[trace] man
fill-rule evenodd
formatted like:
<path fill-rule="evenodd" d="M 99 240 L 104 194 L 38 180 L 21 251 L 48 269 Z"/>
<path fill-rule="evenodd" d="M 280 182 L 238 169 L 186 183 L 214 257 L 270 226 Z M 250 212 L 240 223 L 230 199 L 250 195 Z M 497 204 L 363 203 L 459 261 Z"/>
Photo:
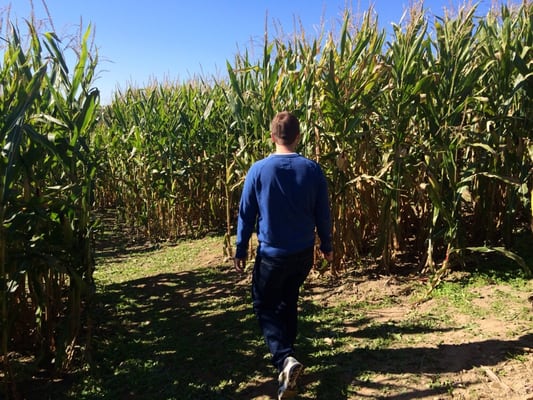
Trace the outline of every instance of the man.
<path fill-rule="evenodd" d="M 256 225 L 259 243 L 252 276 L 252 292 L 253 308 L 268 347 L 272 355 L 272 361 L 279 372 L 278 400 L 295 396 L 297 379 L 304 367 L 295 357 L 294 344 L 297 333 L 297 313 L 299 290 L 309 273 L 314 261 L 315 228 L 320 240 L 320 249 L 326 260 L 332 261 L 331 222 L 328 195 L 327 182 L 319 164 L 294 152 L 300 138 L 299 120 L 290 112 L 281 112 L 275 116 L 271 124 L 271 139 L 275 145 L 275 153 L 253 164 L 246 177 L 239 208 L 236 249 L 234 267 L 239 272 L 243 272 L 246 264 L 248 243 Z"/>

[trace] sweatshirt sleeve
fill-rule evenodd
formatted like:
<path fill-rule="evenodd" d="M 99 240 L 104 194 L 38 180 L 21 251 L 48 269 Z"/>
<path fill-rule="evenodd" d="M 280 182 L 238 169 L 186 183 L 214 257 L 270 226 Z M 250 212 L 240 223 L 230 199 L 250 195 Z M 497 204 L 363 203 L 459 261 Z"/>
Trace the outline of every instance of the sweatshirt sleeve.
<path fill-rule="evenodd" d="M 237 233 L 235 258 L 243 259 L 247 257 L 248 244 L 256 224 L 258 212 L 258 204 L 253 184 L 253 169 L 251 168 L 246 177 L 240 201 L 237 225 Z"/>
<path fill-rule="evenodd" d="M 324 253 L 328 253 L 332 251 L 332 228 L 327 181 L 320 167 L 319 168 L 319 188 L 317 198 L 317 202 L 315 210 L 315 216 L 317 231 L 320 241 L 320 250 Z"/>

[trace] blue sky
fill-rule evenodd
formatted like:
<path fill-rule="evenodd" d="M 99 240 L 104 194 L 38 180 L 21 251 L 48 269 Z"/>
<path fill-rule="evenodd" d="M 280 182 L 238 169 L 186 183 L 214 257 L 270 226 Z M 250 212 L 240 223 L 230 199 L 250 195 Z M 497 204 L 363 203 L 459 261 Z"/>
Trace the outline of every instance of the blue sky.
<path fill-rule="evenodd" d="M 253 53 L 261 50 L 266 21 L 271 37 L 276 37 L 280 27 L 285 35 L 299 30 L 294 21 L 300 21 L 307 35 L 314 35 L 322 25 L 329 30 L 338 29 L 343 12 L 348 7 L 356 16 L 367 10 L 372 3 L 381 27 L 389 28 L 392 22 L 399 23 L 403 13 L 410 4 L 409 0 L 198 0 L 187 1 L 168 0 L 45 0 L 55 30 L 61 36 L 78 32 L 81 21 L 85 29 L 90 22 L 94 29 L 94 42 L 98 50 L 100 59 L 98 79 L 95 84 L 101 90 L 103 103 L 107 103 L 116 89 L 131 86 L 141 87 L 153 81 L 183 81 L 198 75 L 205 77 L 224 77 L 226 60 L 232 62 L 236 53 L 246 50 Z M 47 21 L 47 13 L 42 0 L 0 0 L 0 8 L 5 16 L 8 8 L 11 21 L 16 20 L 22 29 L 21 21 L 29 16 L 33 7 L 36 20 Z M 424 5 L 430 14 L 444 16 L 444 9 L 455 10 L 465 2 L 454 0 L 425 0 Z M 491 0 L 479 0 L 478 13 L 483 16 L 495 1 Z"/>

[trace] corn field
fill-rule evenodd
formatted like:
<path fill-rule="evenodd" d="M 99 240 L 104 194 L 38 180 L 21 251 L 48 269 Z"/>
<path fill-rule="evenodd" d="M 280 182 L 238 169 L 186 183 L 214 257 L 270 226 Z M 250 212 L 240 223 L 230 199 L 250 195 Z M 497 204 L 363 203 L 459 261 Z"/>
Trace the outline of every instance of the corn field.
<path fill-rule="evenodd" d="M 389 33 L 379 28 L 378 18 L 371 9 L 358 19 L 347 12 L 337 31 L 309 36 L 302 30 L 289 36 L 266 37 L 259 55 L 247 50 L 227 62 L 227 79 L 196 78 L 186 83 L 156 82 L 145 88 L 129 88 L 115 93 L 110 105 L 101 106 L 93 81 L 98 59 L 89 44 L 90 28 L 80 38 L 73 69 L 69 69 L 59 38 L 52 33 L 41 34 L 28 22 L 29 45 L 25 47 L 17 28 L 9 25 L 4 37 L 0 95 L 2 155 L 0 255 L 1 352 L 8 382 L 11 352 L 31 352 L 42 365 L 66 369 L 77 352 L 84 316 L 92 292 L 94 212 L 113 208 L 128 234 L 159 242 L 215 232 L 226 235 L 221 251 L 230 258 L 240 191 L 249 166 L 272 151 L 268 130 L 271 119 L 279 110 L 290 110 L 300 118 L 302 133 L 300 153 L 319 162 L 328 178 L 333 216 L 335 261 L 329 267 L 334 275 L 350 268 L 364 268 L 362 260 L 371 256 L 389 274 L 407 260 L 432 277 L 433 286 L 454 266 L 460 266 L 472 254 L 492 252 L 511 258 L 527 277 L 532 275 L 531 268 L 515 249 L 515 237 L 533 232 L 533 4 L 526 0 L 478 15 L 472 6 L 431 20 L 423 7 L 415 6 Z"/>
<path fill-rule="evenodd" d="M 231 239 L 241 184 L 251 163 L 273 151 L 267 136 L 270 119 L 280 110 L 289 109 L 301 119 L 303 135 L 300 153 L 321 162 L 329 180 L 333 212 L 336 261 L 331 269 L 339 271 L 364 255 L 371 254 L 390 272 L 403 254 L 415 255 L 421 269 L 435 274 L 462 260 L 468 252 L 494 251 L 515 259 L 528 275 L 532 271 L 518 255 L 512 252 L 514 235 L 520 231 L 531 231 L 532 161 L 532 3 L 525 1 L 520 5 L 504 6 L 480 18 L 473 7 L 430 21 L 423 8 L 413 6 L 403 22 L 394 26 L 390 41 L 370 9 L 358 22 L 347 13 L 338 32 L 324 32 L 311 39 L 302 31 L 290 37 L 265 37 L 262 52 L 256 60 L 248 52 L 236 55 L 233 63 L 227 62 L 229 79 L 211 82 L 201 78 L 183 85 L 164 83 L 117 93 L 111 105 L 105 108 L 94 139 L 103 171 L 97 175 L 97 202 L 100 207 L 117 207 L 123 222 L 135 232 L 156 240 L 175 239 L 182 235 L 200 235 L 210 231 L 226 231 L 225 255 L 232 256 Z"/>

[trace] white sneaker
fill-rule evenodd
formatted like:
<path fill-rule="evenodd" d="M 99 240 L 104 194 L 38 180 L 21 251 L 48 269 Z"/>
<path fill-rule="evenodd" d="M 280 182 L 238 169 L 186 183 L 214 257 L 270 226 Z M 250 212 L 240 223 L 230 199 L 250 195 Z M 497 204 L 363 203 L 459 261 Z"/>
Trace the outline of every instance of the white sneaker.
<path fill-rule="evenodd" d="M 303 365 L 299 362 L 293 357 L 290 356 L 285 359 L 282 370 L 279 375 L 278 380 L 279 384 L 278 395 L 278 400 L 286 399 L 294 397 L 297 393 L 297 380 L 303 369 Z"/>

